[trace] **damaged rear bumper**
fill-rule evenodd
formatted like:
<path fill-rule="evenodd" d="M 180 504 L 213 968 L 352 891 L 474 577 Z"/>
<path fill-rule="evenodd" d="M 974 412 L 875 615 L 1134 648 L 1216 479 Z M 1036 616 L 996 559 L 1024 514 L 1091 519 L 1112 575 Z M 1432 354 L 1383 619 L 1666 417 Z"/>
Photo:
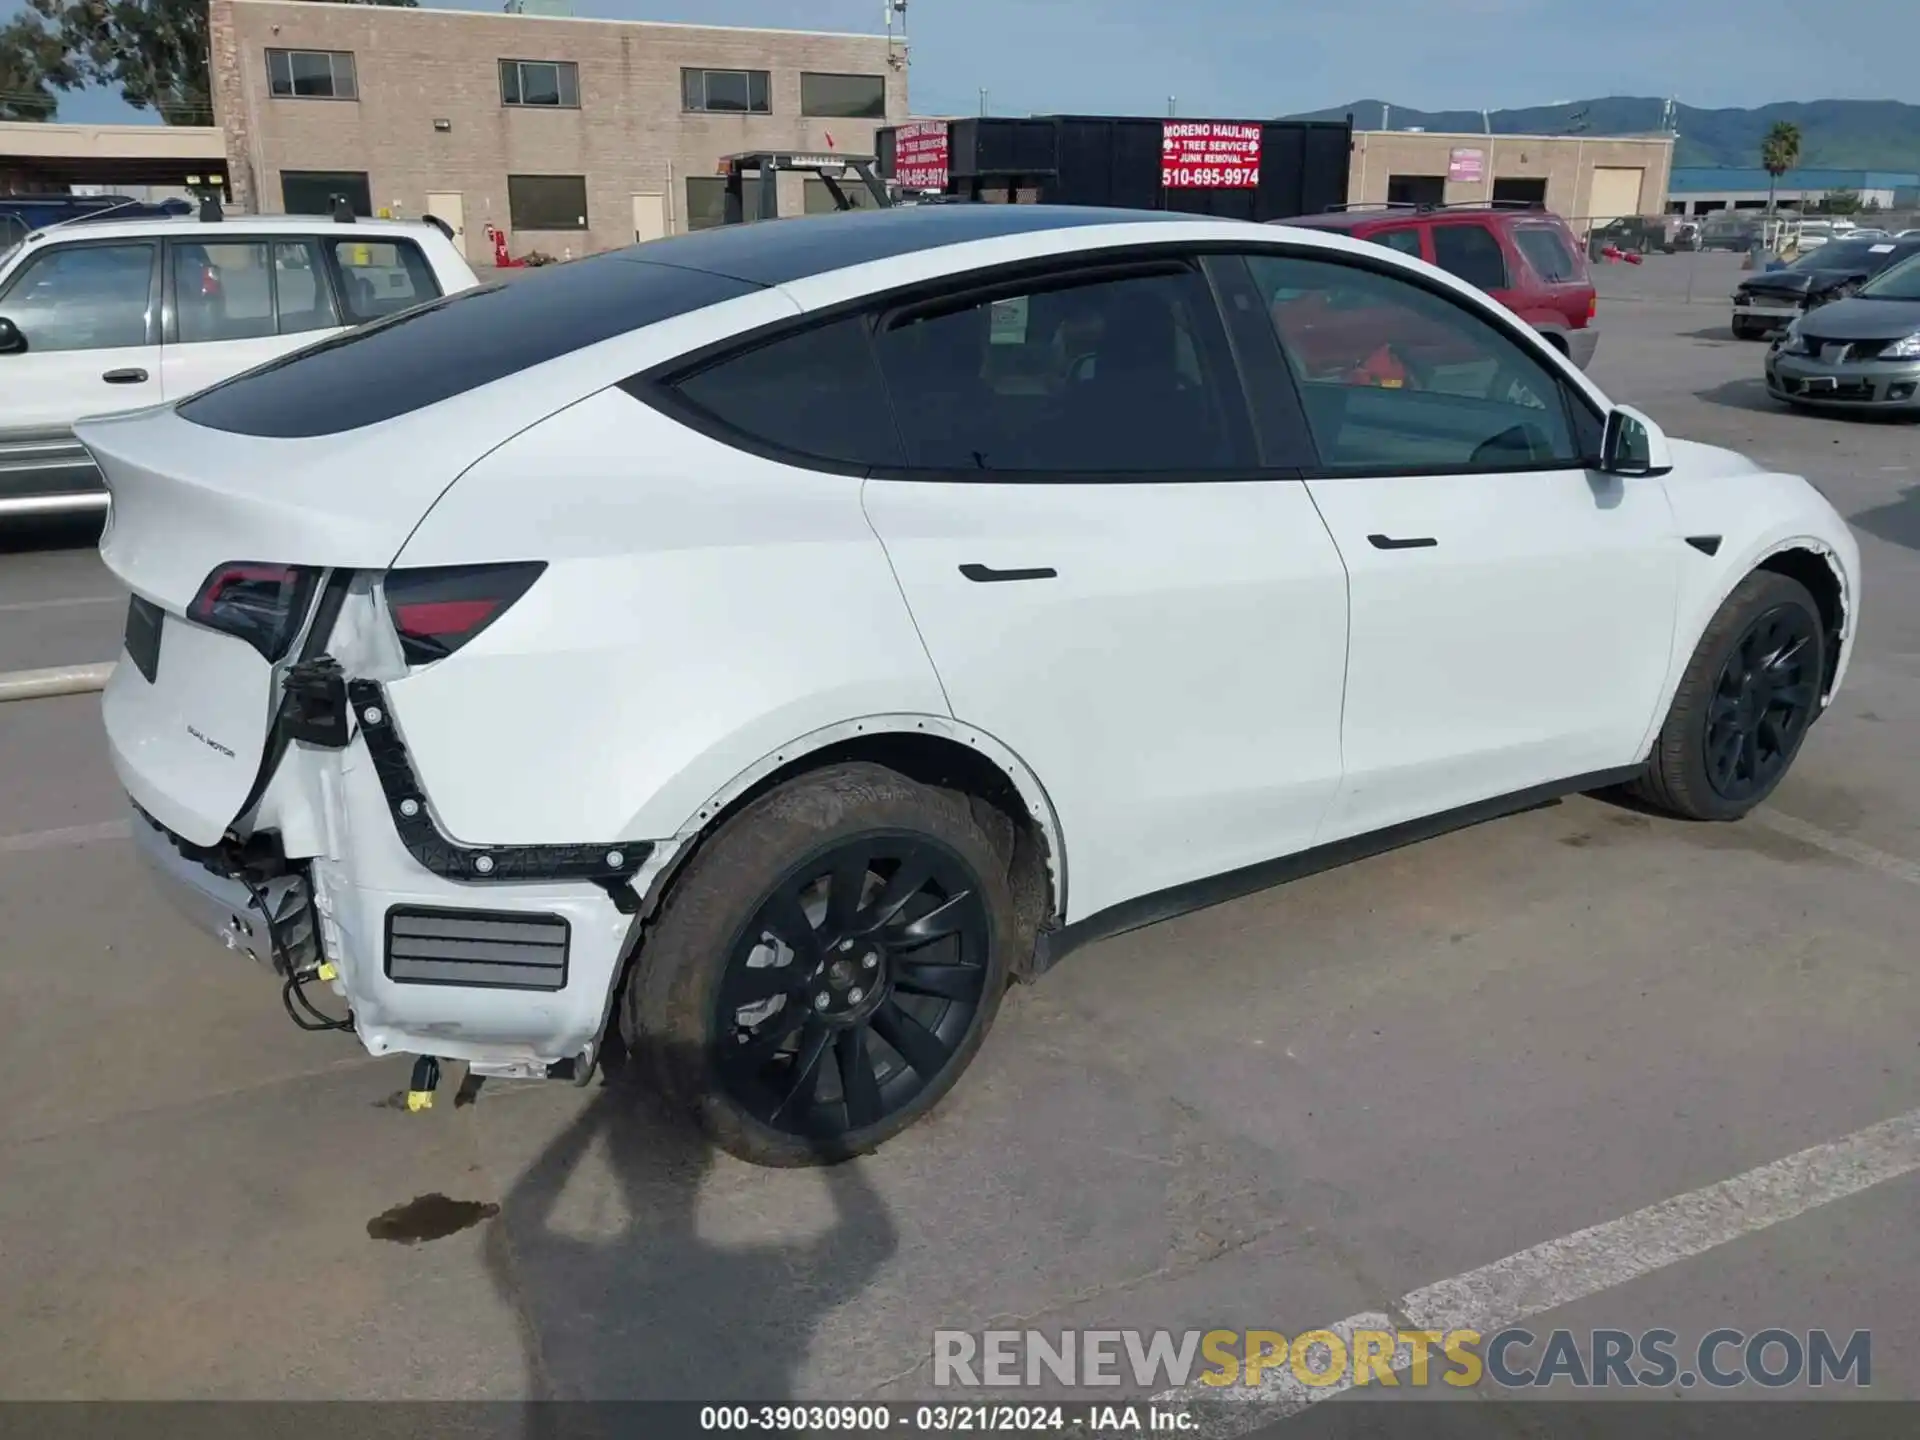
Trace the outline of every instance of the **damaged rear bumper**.
<path fill-rule="evenodd" d="M 400 718 L 378 685 L 352 682 L 352 713 L 315 726 L 296 700 L 281 717 L 291 732 L 244 828 L 247 840 L 195 847 L 135 808 L 134 837 L 172 902 L 200 928 L 279 975 L 320 976 L 352 1012 L 354 1030 L 370 1054 L 411 1053 L 465 1061 L 483 1073 L 537 1076 L 590 1050 L 602 1032 L 644 895 L 675 846 L 628 842 L 582 846 L 474 846 L 445 837 L 407 760 Z"/>
<path fill-rule="evenodd" d="M 195 848 L 132 805 L 132 836 L 138 853 L 160 881 L 163 894 L 190 922 L 216 936 L 231 950 L 282 976 L 313 970 L 322 959 L 312 904 L 311 887 L 304 873 L 284 864 L 257 866 L 251 875 L 230 850 Z"/>

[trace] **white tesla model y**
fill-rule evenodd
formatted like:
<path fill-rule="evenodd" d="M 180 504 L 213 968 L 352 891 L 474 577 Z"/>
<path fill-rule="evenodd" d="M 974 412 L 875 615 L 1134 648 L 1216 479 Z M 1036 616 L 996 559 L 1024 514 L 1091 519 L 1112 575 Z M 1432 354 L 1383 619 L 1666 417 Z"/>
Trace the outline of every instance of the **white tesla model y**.
<path fill-rule="evenodd" d="M 113 494 L 104 558 L 132 590 L 124 656 L 103 699 L 113 758 L 148 855 L 210 929 L 277 969 L 299 1015 L 341 1013 L 368 1050 L 464 1060 L 479 1074 L 578 1074 L 613 1024 L 728 1150 L 763 1163 L 800 1163 L 872 1149 L 934 1105 L 975 1055 L 1009 978 L 1030 978 L 1079 942 L 1558 793 L 1620 784 L 1677 816 L 1731 821 L 1771 792 L 1841 680 L 1858 620 L 1858 551 L 1843 521 L 1805 480 L 1677 439 L 1618 405 L 1497 303 L 1418 260 L 1323 232 L 1098 210 L 976 205 L 910 208 L 730 228 L 656 242 L 422 306 L 162 407 L 80 426 Z"/>

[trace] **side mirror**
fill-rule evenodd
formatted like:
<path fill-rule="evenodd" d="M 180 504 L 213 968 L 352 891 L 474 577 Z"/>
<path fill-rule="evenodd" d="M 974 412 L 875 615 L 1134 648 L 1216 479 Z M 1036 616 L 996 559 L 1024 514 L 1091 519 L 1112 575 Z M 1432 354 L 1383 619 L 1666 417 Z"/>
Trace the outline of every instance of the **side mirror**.
<path fill-rule="evenodd" d="M 1618 406 L 1607 417 L 1603 434 L 1601 470 L 1605 473 L 1627 477 L 1661 476 L 1671 472 L 1673 466 L 1670 449 L 1664 433 L 1649 417 L 1631 407 Z"/>
<path fill-rule="evenodd" d="M 26 352 L 28 347 L 26 338 L 12 321 L 4 317 L 0 317 L 0 355 Z"/>

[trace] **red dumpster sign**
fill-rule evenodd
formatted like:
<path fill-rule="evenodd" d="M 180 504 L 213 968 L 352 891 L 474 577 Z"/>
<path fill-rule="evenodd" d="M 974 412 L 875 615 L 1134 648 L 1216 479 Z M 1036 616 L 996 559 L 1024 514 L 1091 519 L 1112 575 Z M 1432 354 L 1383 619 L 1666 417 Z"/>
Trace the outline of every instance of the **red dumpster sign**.
<path fill-rule="evenodd" d="M 1260 170 L 1261 128 L 1259 124 L 1165 121 L 1163 128 L 1162 185 L 1166 188 L 1252 188 L 1258 185 Z"/>
<path fill-rule="evenodd" d="M 894 178 L 901 188 L 915 190 L 943 190 L 947 184 L 949 172 L 949 149 L 948 126 L 943 121 L 902 125 L 895 131 Z"/>

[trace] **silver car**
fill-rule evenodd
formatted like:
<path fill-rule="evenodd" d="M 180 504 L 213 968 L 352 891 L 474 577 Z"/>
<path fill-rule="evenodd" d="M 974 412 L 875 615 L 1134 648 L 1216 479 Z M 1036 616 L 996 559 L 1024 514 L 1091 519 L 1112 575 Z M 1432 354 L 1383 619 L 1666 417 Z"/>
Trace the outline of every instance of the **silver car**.
<path fill-rule="evenodd" d="M 1920 413 L 1920 257 L 1913 257 L 1869 281 L 1851 297 L 1808 312 L 1792 322 L 1766 355 L 1765 374 L 1770 394 L 1793 405 L 1826 408 Z"/>

